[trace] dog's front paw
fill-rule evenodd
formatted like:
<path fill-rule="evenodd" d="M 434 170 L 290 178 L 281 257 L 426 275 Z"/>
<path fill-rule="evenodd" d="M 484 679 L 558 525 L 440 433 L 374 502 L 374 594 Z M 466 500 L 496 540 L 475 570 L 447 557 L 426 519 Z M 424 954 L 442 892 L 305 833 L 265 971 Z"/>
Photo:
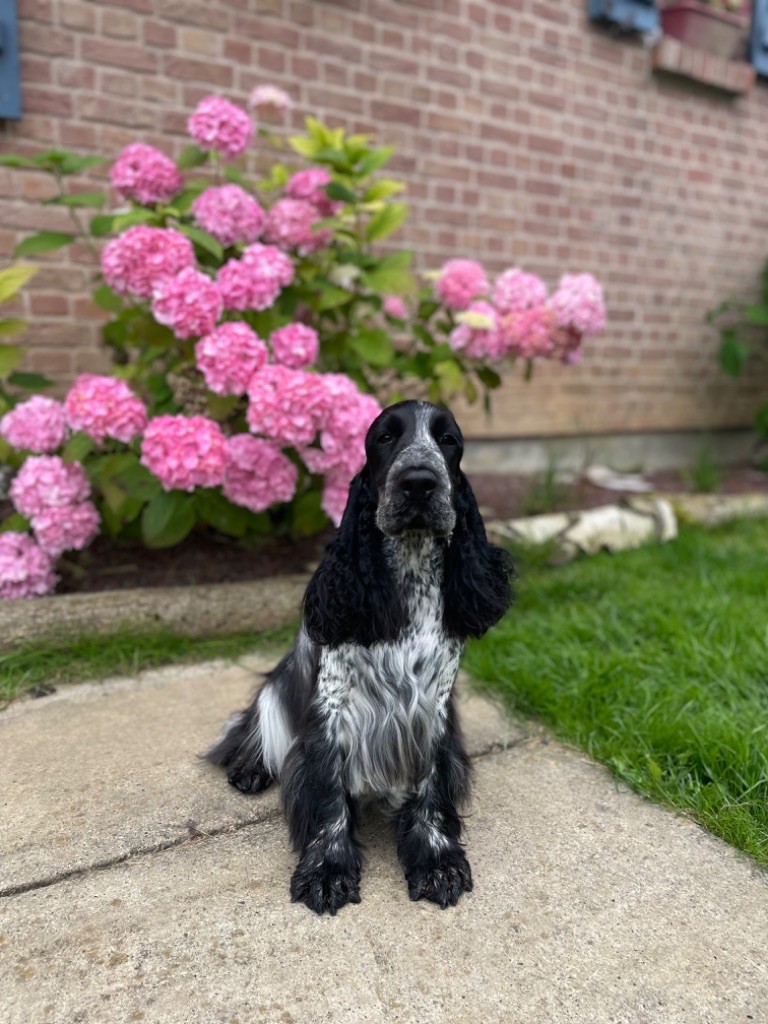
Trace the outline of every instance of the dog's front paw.
<path fill-rule="evenodd" d="M 348 903 L 360 903 L 359 885 L 360 881 L 360 873 L 358 869 L 325 862 L 306 868 L 300 863 L 291 879 L 291 902 L 302 902 L 319 915 L 327 911 L 333 916 L 342 907 Z"/>
<path fill-rule="evenodd" d="M 259 770 L 253 771 L 240 768 L 233 768 L 228 771 L 227 777 L 230 784 L 242 792 L 248 794 L 252 794 L 260 792 L 264 790 L 274 781 L 272 776 L 265 770 Z"/>
<path fill-rule="evenodd" d="M 426 899 L 439 905 L 442 909 L 456 905 L 463 892 L 470 892 L 473 886 L 470 866 L 462 851 L 458 851 L 443 859 L 438 865 L 417 867 L 406 874 L 409 895 L 412 900 Z"/>

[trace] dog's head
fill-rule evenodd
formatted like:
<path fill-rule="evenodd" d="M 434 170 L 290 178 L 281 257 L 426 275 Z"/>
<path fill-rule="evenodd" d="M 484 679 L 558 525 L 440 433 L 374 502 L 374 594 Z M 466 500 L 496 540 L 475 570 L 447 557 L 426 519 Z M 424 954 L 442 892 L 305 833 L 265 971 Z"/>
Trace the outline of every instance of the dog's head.
<path fill-rule="evenodd" d="M 503 615 L 512 598 L 510 583 L 512 564 L 506 551 L 489 544 L 472 489 L 460 466 L 463 449 L 463 436 L 451 412 L 425 402 L 405 401 L 385 409 L 369 428 L 366 440 L 367 463 L 353 481 L 337 538 L 330 544 L 305 594 L 304 623 L 310 637 L 317 643 L 333 647 L 346 642 L 369 644 L 395 640 L 405 625 L 403 604 L 385 553 L 384 537 L 396 537 L 411 529 L 431 532 L 444 551 L 442 583 L 443 624 L 447 634 L 456 637 L 480 636 Z"/>
<path fill-rule="evenodd" d="M 459 483 L 459 466 L 463 451 L 463 436 L 453 416 L 448 410 L 423 402 L 404 401 L 385 409 L 373 423 L 366 437 L 367 467 L 377 494 L 376 526 L 386 535 L 397 535 L 408 529 L 424 529 L 438 536 L 450 536 L 456 524 L 455 493 Z"/>

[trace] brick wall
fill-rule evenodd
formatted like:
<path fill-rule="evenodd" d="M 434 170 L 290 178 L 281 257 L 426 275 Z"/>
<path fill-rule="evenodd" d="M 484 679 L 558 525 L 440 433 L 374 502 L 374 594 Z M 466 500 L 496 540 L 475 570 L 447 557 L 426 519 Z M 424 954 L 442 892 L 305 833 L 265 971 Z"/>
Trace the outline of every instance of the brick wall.
<path fill-rule="evenodd" d="M 529 386 L 514 376 L 498 395 L 492 423 L 476 410 L 464 416 L 475 435 L 507 436 L 746 426 L 768 379 L 731 383 L 715 366 L 716 336 L 701 321 L 707 308 L 732 293 L 751 291 L 768 250 L 768 89 L 764 82 L 738 100 L 651 71 L 651 54 L 637 43 L 616 40 L 587 25 L 585 0 L 476 2 L 472 0 L 347 0 L 337 3 L 294 0 L 122 0 L 118 3 L 71 0 L 20 0 L 24 119 L 3 125 L 2 148 L 29 153 L 52 145 L 111 156 L 137 137 L 175 153 L 184 142 L 185 117 L 203 95 L 216 90 L 241 103 L 254 85 L 274 80 L 297 99 L 296 126 L 307 111 L 354 130 L 373 131 L 399 149 L 393 169 L 407 181 L 412 215 L 399 240 L 415 249 L 420 267 L 434 267 L 456 253 L 480 259 L 494 272 L 515 262 L 554 283 L 563 270 L 591 270 L 604 282 L 610 317 L 608 333 L 589 345 L 580 367 L 542 366 Z M 51 255 L 23 300 L 22 310 L 35 324 L 29 335 L 29 366 L 63 377 L 105 365 L 97 344 L 100 315 L 86 298 L 92 258 L 84 248 L 65 262 Z M 7 256 L 18 239 L 33 229 L 66 229 L 66 213 L 37 205 L 50 186 L 40 174 L 0 169 L 0 255 Z"/>

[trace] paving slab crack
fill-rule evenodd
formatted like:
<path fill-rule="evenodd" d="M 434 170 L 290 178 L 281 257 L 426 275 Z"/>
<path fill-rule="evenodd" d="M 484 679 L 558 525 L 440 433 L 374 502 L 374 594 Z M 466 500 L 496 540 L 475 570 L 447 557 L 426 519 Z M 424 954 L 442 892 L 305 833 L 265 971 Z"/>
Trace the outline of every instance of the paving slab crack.
<path fill-rule="evenodd" d="M 248 819 L 206 829 L 195 822 L 185 822 L 186 833 L 174 839 L 142 847 L 131 849 L 117 856 L 61 872 L 51 876 L 0 889 L 0 898 L 7 898 L 51 887 L 74 878 L 84 877 L 96 872 L 107 871 L 124 863 L 223 835 L 232 834 L 254 826 L 265 824 L 281 818 L 283 813 L 281 808 L 275 808 Z M 492 741 L 471 755 L 470 761 L 474 762 L 486 757 L 521 745 L 529 740 L 532 734 L 527 733 L 508 742 Z"/>

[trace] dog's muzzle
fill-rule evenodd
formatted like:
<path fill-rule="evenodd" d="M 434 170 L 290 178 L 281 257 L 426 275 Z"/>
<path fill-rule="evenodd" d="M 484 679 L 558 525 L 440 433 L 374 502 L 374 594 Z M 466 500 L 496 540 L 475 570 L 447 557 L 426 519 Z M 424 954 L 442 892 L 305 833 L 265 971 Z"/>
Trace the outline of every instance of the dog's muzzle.
<path fill-rule="evenodd" d="M 439 536 L 449 536 L 455 525 L 455 516 L 451 496 L 451 486 L 446 474 L 440 474 L 427 465 L 405 466 L 388 481 L 377 510 L 377 524 L 384 534 L 395 535 L 409 529 L 424 529 Z"/>

